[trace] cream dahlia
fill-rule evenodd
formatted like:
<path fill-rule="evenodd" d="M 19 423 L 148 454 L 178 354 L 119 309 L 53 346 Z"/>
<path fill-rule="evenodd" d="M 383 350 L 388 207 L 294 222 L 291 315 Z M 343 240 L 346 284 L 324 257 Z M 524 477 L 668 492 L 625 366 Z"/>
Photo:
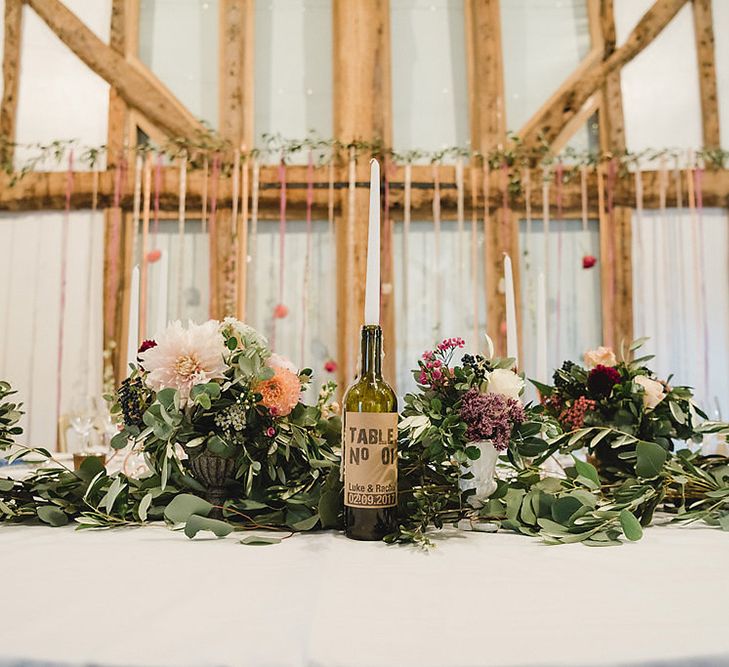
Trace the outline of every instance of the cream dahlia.
<path fill-rule="evenodd" d="M 180 321 L 174 321 L 157 339 L 157 346 L 148 349 L 139 355 L 142 366 L 148 373 L 144 380 L 148 387 L 156 391 L 167 388 L 178 389 L 182 405 L 186 404 L 193 386 L 217 379 L 222 379 L 227 368 L 223 358 L 225 351 L 224 341 L 219 331 L 218 321 L 209 321 L 200 325 L 190 323 L 185 329 Z"/>

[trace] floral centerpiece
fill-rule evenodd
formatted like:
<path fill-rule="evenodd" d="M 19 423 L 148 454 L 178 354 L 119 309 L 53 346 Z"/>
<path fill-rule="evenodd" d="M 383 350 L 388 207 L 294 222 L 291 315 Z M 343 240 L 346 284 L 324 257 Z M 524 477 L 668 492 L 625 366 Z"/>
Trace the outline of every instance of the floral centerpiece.
<path fill-rule="evenodd" d="M 670 379 L 659 379 L 645 363 L 654 357 L 647 355 L 632 360 L 618 359 L 612 348 L 600 347 L 584 353 L 584 366 L 568 361 L 553 373 L 553 387 L 536 383 L 548 413 L 559 421 L 565 432 L 570 432 L 572 445 L 579 447 L 586 446 L 601 473 L 608 479 L 615 479 L 617 475 L 632 471 L 636 442 L 653 443 L 667 452 L 674 451 L 677 442 L 700 441 L 707 427 L 699 425 L 708 418 L 695 402 L 691 387 L 670 385 Z M 629 347 L 631 352 L 638 349 L 645 340 L 639 340 Z"/>
<path fill-rule="evenodd" d="M 130 442 L 147 458 L 150 468 L 159 473 L 162 490 L 170 479 L 205 496 L 214 508 L 212 515 L 223 516 L 233 512 L 267 509 L 261 521 L 300 527 L 305 523 L 316 524 L 320 516 L 315 512 L 321 482 L 338 463 L 339 419 L 328 404 L 334 386 L 326 387 L 318 405 L 304 405 L 300 396 L 312 378 L 310 369 L 297 370 L 290 361 L 272 352 L 263 336 L 250 327 L 230 317 L 221 323 L 212 320 L 200 325 L 174 322 L 155 340 L 142 344 L 137 365 L 118 390 L 114 409 L 124 428 L 112 439 L 112 447 L 123 448 Z M 285 502 L 296 496 L 295 502 Z"/>
<path fill-rule="evenodd" d="M 446 522 L 456 522 L 464 518 L 476 519 L 498 487 L 494 474 L 499 455 L 510 461 L 541 452 L 544 445 L 543 432 L 554 431 L 556 425 L 543 417 L 540 407 L 526 406 L 521 401 L 525 379 L 513 370 L 515 360 L 464 354 L 460 364 L 453 363 L 456 355 L 464 346 L 463 338 L 449 338 L 423 354 L 414 373 L 419 390 L 406 396 L 400 427 L 400 446 L 401 514 L 408 518 L 399 538 L 427 541 L 424 534 L 430 524 L 440 527 Z"/>

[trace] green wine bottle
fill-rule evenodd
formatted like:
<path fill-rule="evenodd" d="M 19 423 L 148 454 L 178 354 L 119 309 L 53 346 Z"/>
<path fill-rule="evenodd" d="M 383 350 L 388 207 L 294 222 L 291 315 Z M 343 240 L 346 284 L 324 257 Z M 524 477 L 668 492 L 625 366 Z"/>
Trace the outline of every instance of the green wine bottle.
<path fill-rule="evenodd" d="M 382 346 L 382 328 L 377 325 L 364 325 L 361 331 L 361 354 L 360 373 L 356 381 L 347 391 L 344 398 L 342 457 L 345 515 L 345 533 L 347 537 L 359 540 L 379 540 L 397 528 L 397 443 L 398 425 L 397 398 L 392 388 L 383 380 L 381 370 Z"/>

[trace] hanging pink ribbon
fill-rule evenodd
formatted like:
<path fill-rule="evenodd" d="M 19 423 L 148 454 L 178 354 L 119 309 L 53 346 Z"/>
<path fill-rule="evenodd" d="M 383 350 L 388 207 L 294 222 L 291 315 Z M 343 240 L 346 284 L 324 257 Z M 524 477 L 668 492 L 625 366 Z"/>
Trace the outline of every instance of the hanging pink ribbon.
<path fill-rule="evenodd" d="M 466 264 L 464 247 L 465 249 L 465 218 L 464 211 L 465 207 L 464 194 L 464 187 L 463 158 L 459 155 L 455 167 L 455 175 L 457 195 L 457 269 L 458 283 L 457 290 L 458 316 L 465 318 L 465 306 L 464 302 L 465 286 L 465 270 Z"/>
<path fill-rule="evenodd" d="M 587 232 L 588 228 L 588 208 L 587 185 L 587 166 L 581 164 L 580 171 L 581 208 L 581 218 L 583 231 Z"/>
<path fill-rule="evenodd" d="M 411 218 L 412 165 L 408 162 L 404 168 L 404 194 L 403 217 L 403 272 L 402 270 L 403 282 L 402 294 L 403 314 L 402 323 L 403 339 L 408 340 L 409 289 L 409 241 Z"/>
<path fill-rule="evenodd" d="M 559 222 L 557 230 L 557 284 L 556 307 L 558 326 L 556 334 L 556 346 L 558 354 L 561 359 L 561 327 L 559 324 L 561 316 L 562 276 L 563 243 L 563 177 L 564 167 L 562 161 L 559 160 L 555 171 L 556 187 L 555 192 L 557 211 L 557 218 Z"/>
<path fill-rule="evenodd" d="M 105 319 L 106 336 L 110 341 L 114 335 L 113 319 L 116 307 L 116 301 L 119 279 L 119 261 L 121 249 L 121 213 L 120 209 L 121 187 L 121 156 L 115 167 L 114 181 L 113 207 L 109 243 L 109 273 L 108 292 L 105 299 Z"/>
<path fill-rule="evenodd" d="M 220 170 L 220 154 L 214 154 L 211 184 L 209 223 L 209 234 L 211 251 L 210 272 L 210 287 L 211 293 L 217 290 L 217 283 L 216 270 L 218 258 L 217 237 L 217 219 L 218 189 Z M 210 299 L 210 318 L 214 317 L 213 308 L 214 299 Z"/>
<path fill-rule="evenodd" d="M 154 191 L 154 209 L 153 232 L 153 244 L 156 249 L 157 243 L 159 227 L 160 197 L 161 183 L 162 155 L 158 153 L 155 168 Z"/>
<path fill-rule="evenodd" d="M 313 162 L 313 155 L 310 148 L 308 155 L 308 159 L 306 176 L 307 180 L 306 201 L 306 242 L 304 268 L 301 341 L 300 350 L 301 368 L 305 367 L 305 347 L 307 335 L 309 303 L 310 275 L 310 269 L 312 242 L 312 212 L 314 188 L 313 187 L 313 175 L 314 171 Z"/>
<path fill-rule="evenodd" d="M 61 413 L 61 401 L 64 341 L 65 329 L 65 310 L 66 306 L 68 250 L 68 243 L 71 201 L 73 189 L 73 168 L 74 156 L 73 149 L 71 149 L 68 158 L 64 213 L 62 227 L 61 252 L 59 320 L 57 354 L 56 401 L 56 423 L 60 423 Z"/>
<path fill-rule="evenodd" d="M 555 194 L 556 198 L 557 214 L 557 219 L 562 220 L 563 214 L 563 180 L 564 166 L 560 159 L 557 165 L 555 172 L 556 180 L 556 190 Z"/>
<path fill-rule="evenodd" d="M 698 228 L 698 241 L 700 258 L 699 261 L 699 283 L 701 286 L 701 316 L 703 327 L 703 332 L 704 362 L 703 366 L 704 372 L 704 385 L 705 401 L 709 401 L 709 336 L 708 313 L 708 304 L 706 290 L 705 269 L 706 265 L 703 238 L 704 240 L 703 227 L 703 166 L 697 165 L 693 172 L 694 180 L 694 188 L 697 214 Z"/>
<path fill-rule="evenodd" d="M 441 338 L 441 204 L 439 164 L 434 162 L 433 167 L 434 195 L 433 202 L 434 242 L 435 264 L 435 318 L 436 334 L 437 338 Z"/>
<path fill-rule="evenodd" d="M 508 187 L 509 181 L 508 167 L 505 161 L 501 164 L 501 183 L 502 205 L 502 251 L 511 255 L 510 241 L 511 237 L 510 230 L 510 211 Z"/>
<path fill-rule="evenodd" d="M 608 217 L 610 225 L 610 232 L 608 240 L 608 261 L 610 280 L 609 284 L 610 288 L 610 295 L 611 303 L 614 304 L 616 296 L 616 279 L 615 266 L 616 246 L 615 227 L 614 204 L 615 189 L 617 176 L 617 162 L 616 158 L 612 158 L 608 164 L 608 172 L 606 184 L 606 198 Z"/>
<path fill-rule="evenodd" d="M 275 350 L 276 341 L 277 321 L 284 318 L 288 315 L 288 307 L 284 304 L 285 282 L 285 246 L 286 224 L 286 207 L 287 201 L 286 184 L 286 167 L 283 152 L 278 167 L 278 176 L 280 187 L 279 228 L 279 269 L 278 302 L 274 309 L 273 315 L 272 346 Z"/>
<path fill-rule="evenodd" d="M 639 163 L 634 174 L 635 184 L 635 193 L 636 199 L 635 203 L 636 219 L 636 223 L 633 227 L 635 231 L 639 262 L 644 263 L 646 259 L 643 254 L 643 232 L 642 228 L 643 216 L 643 191 L 642 172 Z M 644 296 L 642 293 L 643 285 L 642 272 L 634 272 L 634 279 L 640 286 L 637 290 L 641 300 Z M 641 320 L 639 331 L 645 331 L 645 326 L 643 309 L 639 309 Z"/>
<path fill-rule="evenodd" d="M 470 168 L 471 208 L 471 274 L 470 278 L 471 284 L 473 328 L 473 336 L 472 349 L 476 354 L 479 350 L 479 307 L 478 303 L 479 299 L 478 286 L 478 210 L 477 206 L 478 190 L 478 174 L 474 164 Z"/>

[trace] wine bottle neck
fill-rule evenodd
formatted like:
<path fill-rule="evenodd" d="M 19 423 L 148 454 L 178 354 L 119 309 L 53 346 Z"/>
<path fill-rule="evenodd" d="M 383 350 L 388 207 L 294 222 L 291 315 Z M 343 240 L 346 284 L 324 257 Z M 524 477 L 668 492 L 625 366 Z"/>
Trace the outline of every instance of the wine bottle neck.
<path fill-rule="evenodd" d="M 361 376 L 381 377 L 382 341 L 382 330 L 380 326 L 374 325 L 364 325 L 361 331 Z"/>

